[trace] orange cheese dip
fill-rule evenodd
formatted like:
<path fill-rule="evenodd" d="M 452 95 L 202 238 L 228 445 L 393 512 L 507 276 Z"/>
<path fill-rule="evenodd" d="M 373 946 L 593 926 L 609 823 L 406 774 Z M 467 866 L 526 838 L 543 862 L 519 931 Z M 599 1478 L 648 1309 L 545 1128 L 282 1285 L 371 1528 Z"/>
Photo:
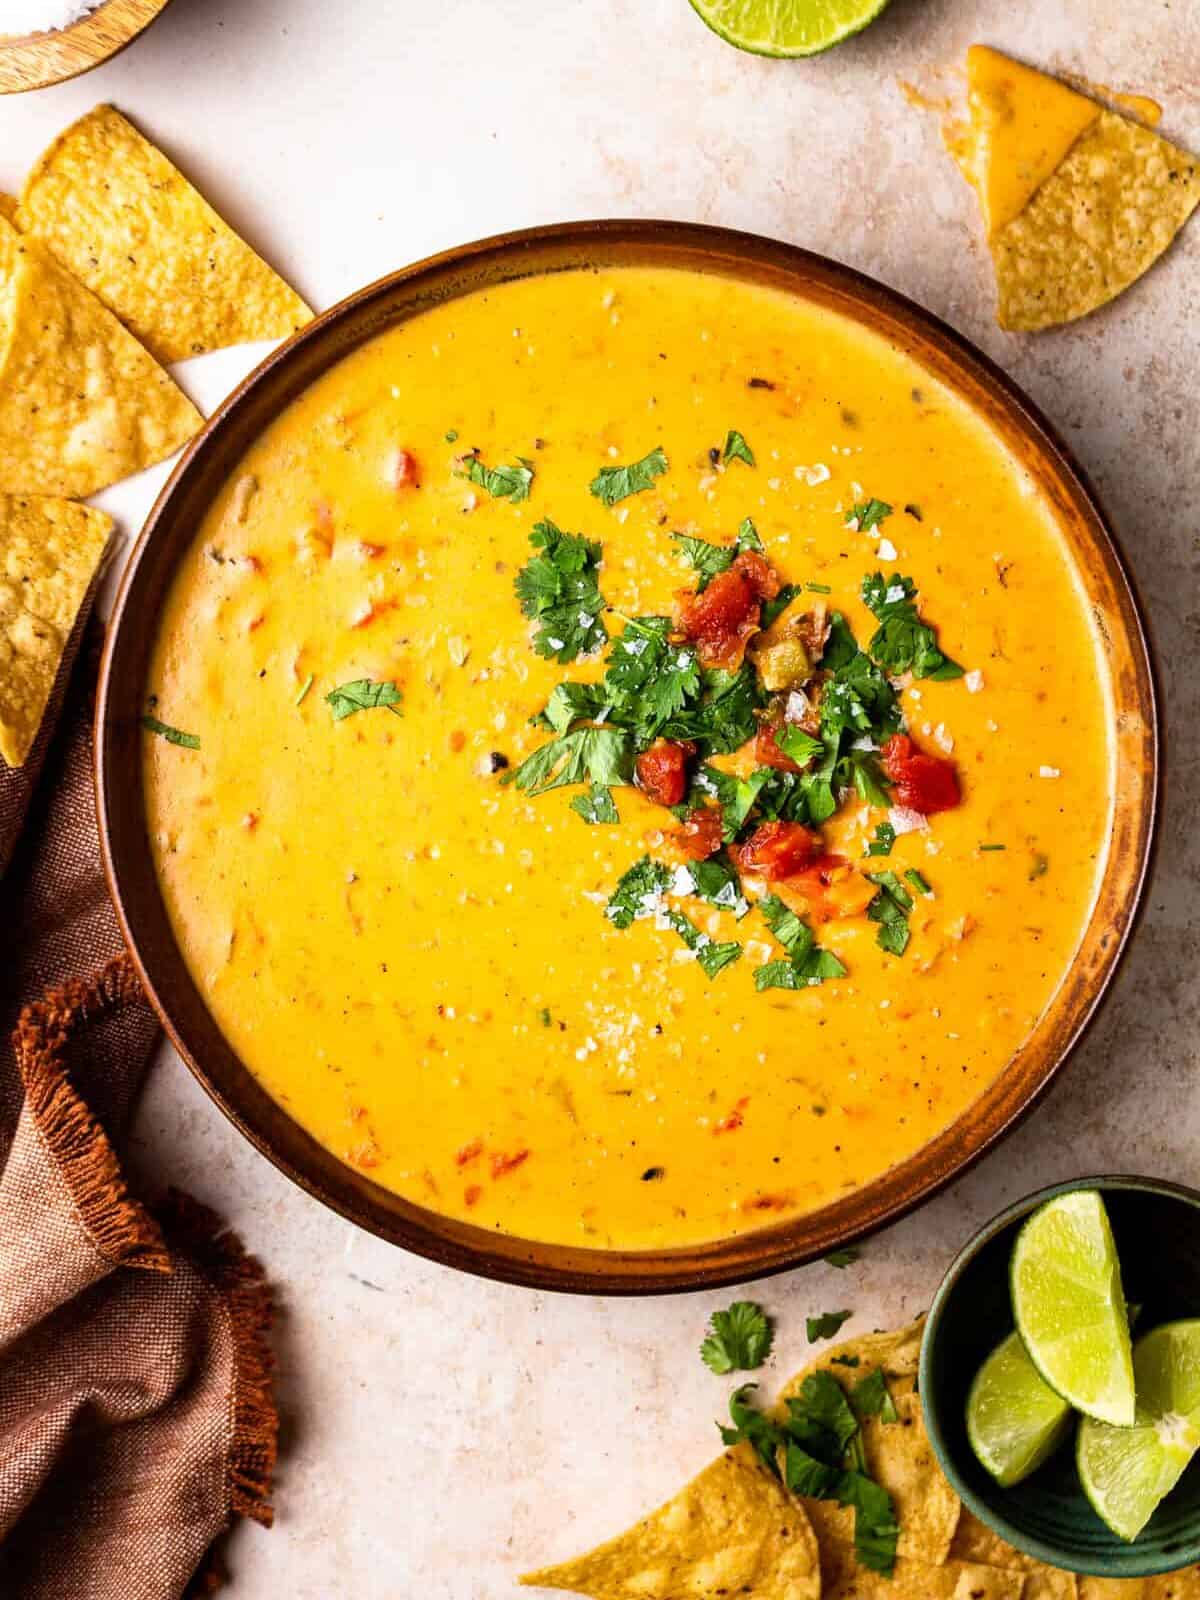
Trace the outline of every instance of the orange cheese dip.
<path fill-rule="evenodd" d="M 1106 848 L 1111 800 L 1109 687 L 1101 651 L 1053 516 L 984 422 L 906 356 L 855 323 L 780 292 L 672 270 L 631 268 L 521 280 L 432 309 L 378 337 L 321 378 L 261 436 L 214 505 L 173 582 L 146 686 L 155 718 L 200 740 L 193 749 L 145 735 L 148 831 L 175 934 L 197 984 L 238 1055 L 278 1101 L 325 1146 L 388 1188 L 441 1212 L 529 1238 L 638 1249 L 715 1239 L 822 1205 L 880 1174 L 947 1126 L 1006 1066 L 1064 978 L 1086 920 Z M 953 682 L 897 678 L 899 706 L 915 745 L 955 766 L 963 802 L 898 835 L 886 859 L 864 855 L 889 811 L 850 795 L 821 832 L 852 891 L 825 904 L 813 928 L 846 976 L 794 990 L 755 989 L 755 969 L 784 955 L 762 916 L 667 896 L 707 937 L 740 944 L 741 957 L 712 978 L 660 916 L 615 927 L 604 905 L 641 856 L 675 864 L 679 823 L 633 785 L 612 788 L 619 822 L 589 825 L 568 805 L 585 787 L 533 795 L 504 779 L 552 735 L 531 722 L 563 679 L 597 681 L 602 659 L 560 664 L 537 655 L 513 589 L 539 519 L 598 542 L 609 635 L 631 616 L 678 614 L 677 592 L 697 586 L 672 532 L 728 544 L 749 516 L 780 579 L 822 585 L 863 646 L 877 625 L 859 596 L 866 573 L 910 574 L 940 647 L 967 671 Z M 861 873 L 918 871 L 933 893 L 914 893 L 903 955 L 880 948 Z M 637 461 L 660 446 L 669 464 L 650 486 L 607 507 L 588 487 L 601 468 Z M 489 468 L 530 463 L 528 498 L 500 498 L 462 475 L 469 449 Z M 391 685 L 402 699 L 337 717 L 330 693 L 358 680 Z M 714 459 L 732 428 L 743 433 L 755 461 Z M 851 509 L 875 496 L 892 511 L 863 528 Z M 738 753 L 715 764 L 744 772 Z"/>

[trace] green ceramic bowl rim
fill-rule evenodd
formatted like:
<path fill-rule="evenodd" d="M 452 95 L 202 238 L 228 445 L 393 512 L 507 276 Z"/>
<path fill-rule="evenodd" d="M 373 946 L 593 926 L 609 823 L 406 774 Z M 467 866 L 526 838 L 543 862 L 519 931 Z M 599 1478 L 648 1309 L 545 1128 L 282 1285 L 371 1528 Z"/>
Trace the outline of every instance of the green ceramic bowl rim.
<path fill-rule="evenodd" d="M 1006 1519 L 964 1481 L 956 1467 L 941 1427 L 933 1377 L 933 1355 L 945 1310 L 965 1270 L 998 1234 L 1055 1196 L 1086 1189 L 1145 1193 L 1180 1202 L 1200 1212 L 1200 1191 L 1156 1178 L 1117 1174 L 1080 1177 L 1045 1187 L 1011 1204 L 977 1231 L 956 1255 L 945 1274 L 928 1311 L 919 1358 L 919 1388 L 926 1430 L 942 1470 L 959 1498 L 977 1518 L 1015 1548 L 1044 1563 L 1082 1575 L 1126 1579 L 1170 1573 L 1200 1562 L 1200 1512 L 1194 1535 L 1168 1553 L 1149 1547 L 1140 1552 L 1136 1541 L 1115 1560 L 1112 1556 L 1090 1558 L 1041 1541 Z"/>

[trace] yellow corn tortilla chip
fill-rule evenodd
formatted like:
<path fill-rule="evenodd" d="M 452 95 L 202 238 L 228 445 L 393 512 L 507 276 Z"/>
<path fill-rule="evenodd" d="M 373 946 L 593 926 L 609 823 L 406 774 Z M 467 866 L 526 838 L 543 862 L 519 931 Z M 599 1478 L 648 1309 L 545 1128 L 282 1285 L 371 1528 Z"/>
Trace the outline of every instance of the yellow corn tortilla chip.
<path fill-rule="evenodd" d="M 58 260 L 97 295 L 160 361 L 168 363 L 231 344 L 285 336 L 311 319 L 310 308 L 227 224 L 167 158 L 112 106 L 100 105 L 63 132 L 38 160 L 22 189 L 17 226 L 39 238 Z"/>
<path fill-rule="evenodd" d="M 874 1416 L 862 1422 L 862 1441 L 869 1472 L 892 1495 L 900 1528 L 897 1555 L 936 1566 L 948 1559 L 961 1506 L 938 1466 L 924 1427 L 916 1383 L 923 1319 L 899 1331 L 859 1336 L 829 1349 L 783 1387 L 776 1408 L 783 1415 L 788 1397 L 798 1394 L 806 1376 L 827 1369 L 849 1390 L 876 1368 L 882 1368 L 900 1419 L 889 1424 Z M 802 1502 L 811 1519 L 824 1560 L 827 1544 L 853 1545 L 854 1511 L 831 1502 L 806 1499 Z M 858 1367 L 847 1367 L 844 1361 L 858 1359 Z"/>
<path fill-rule="evenodd" d="M 0 217 L 11 223 L 15 223 L 15 217 L 18 205 L 17 199 L 13 196 L 0 192 Z"/>
<path fill-rule="evenodd" d="M 857 1567 L 851 1548 L 839 1545 L 827 1552 L 822 1548 L 822 1600 L 1025 1600 L 1025 1576 L 982 1564 L 953 1561 L 940 1565 L 932 1565 L 910 1559 L 898 1559 L 891 1577 Z"/>
<path fill-rule="evenodd" d="M 570 1590 L 602 1600 L 708 1600 L 737 1595 L 752 1600 L 820 1600 L 822 1589 L 816 1542 L 804 1512 L 743 1445 L 720 1456 L 673 1499 L 621 1535 L 573 1561 L 526 1574 L 520 1580 L 523 1584 Z"/>
<path fill-rule="evenodd" d="M 963 1505 L 951 1547 L 950 1558 L 1024 1574 L 1027 1580 L 1021 1600 L 1078 1600 L 1078 1581 L 1074 1574 L 1045 1565 L 1011 1546 L 972 1513 L 967 1507 Z"/>
<path fill-rule="evenodd" d="M 57 498 L 0 496 L 0 755 L 11 767 L 23 766 L 34 743 L 76 618 L 106 552 L 113 521 L 100 511 Z"/>
<path fill-rule="evenodd" d="M 1021 212 L 998 231 L 991 242 L 999 296 L 998 320 L 1004 328 L 1032 332 L 1079 318 L 1112 300 L 1147 271 L 1169 245 L 1200 201 L 1200 162 L 1149 129 L 1104 110 Z"/>
<path fill-rule="evenodd" d="M 102 304 L 53 260 L 36 241 L 26 238 L 0 218 L 0 491 L 85 497 L 168 456 L 198 430 L 203 419 L 163 369 Z"/>
<path fill-rule="evenodd" d="M 1079 1578 L 1079 1600 L 1195 1600 L 1200 1594 L 1200 1567 L 1190 1566 L 1177 1572 L 1140 1579 L 1117 1580 L 1084 1576 Z"/>

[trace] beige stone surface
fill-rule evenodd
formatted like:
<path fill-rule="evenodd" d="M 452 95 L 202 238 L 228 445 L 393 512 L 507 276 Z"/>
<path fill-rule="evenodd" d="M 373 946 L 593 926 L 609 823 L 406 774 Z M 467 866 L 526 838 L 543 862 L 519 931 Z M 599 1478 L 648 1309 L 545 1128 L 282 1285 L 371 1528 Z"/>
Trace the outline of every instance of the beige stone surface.
<path fill-rule="evenodd" d="M 177 0 L 139 44 L 95 75 L 37 96 L 0 102 L 0 187 L 14 188 L 44 141 L 93 102 L 109 98 L 139 119 L 229 218 L 318 307 L 405 261 L 468 237 L 538 221 L 608 214 L 685 217 L 766 232 L 836 256 L 908 293 L 978 342 L 1055 418 L 1108 504 L 1140 583 L 1158 640 L 1171 741 L 1170 795 L 1150 909 L 1111 1004 L 1047 1102 L 1021 1130 L 950 1192 L 870 1244 L 854 1269 L 807 1268 L 757 1287 L 781 1328 L 768 1385 L 803 1364 L 805 1313 L 852 1305 L 857 1328 L 908 1317 L 924 1306 L 965 1231 L 1033 1186 L 1088 1171 L 1131 1170 L 1200 1183 L 1196 912 L 1200 858 L 1200 595 L 1200 229 L 1194 224 L 1144 282 L 1105 311 L 1060 333 L 1017 338 L 995 328 L 990 278 L 973 208 L 928 119 L 912 111 L 896 85 L 982 41 L 1164 101 L 1166 134 L 1200 149 L 1200 4 L 1195 0 L 897 0 L 872 30 L 822 60 L 780 64 L 737 55 L 706 31 L 683 0 L 454 0 L 422 7 L 416 0 Z M 708 1459 L 728 1384 L 707 1374 L 694 1353 L 718 1294 L 632 1302 L 555 1298 L 456 1277 L 357 1233 L 277 1176 L 222 1120 L 174 1058 L 161 1062 L 138 1125 L 141 1162 L 220 1208 L 269 1263 L 281 1290 L 284 1432 L 276 1530 L 243 1532 L 233 1545 L 231 1600 L 504 1600 L 520 1567 L 558 1560 L 617 1530 L 675 1490 Z M 246 353 L 190 364 L 181 375 L 192 394 L 214 401 L 250 359 Z M 159 474 L 104 498 L 133 532 Z"/>

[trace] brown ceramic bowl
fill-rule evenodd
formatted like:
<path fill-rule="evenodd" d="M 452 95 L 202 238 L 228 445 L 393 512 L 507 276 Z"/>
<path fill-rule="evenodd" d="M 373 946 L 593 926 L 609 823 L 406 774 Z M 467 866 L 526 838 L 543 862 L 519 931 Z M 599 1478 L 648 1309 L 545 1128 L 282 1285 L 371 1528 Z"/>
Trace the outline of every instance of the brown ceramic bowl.
<path fill-rule="evenodd" d="M 1159 740 L 1152 662 L 1132 587 L 1103 514 L 1067 450 L 1032 404 L 991 363 L 945 326 L 900 296 L 834 262 L 758 237 L 687 224 L 609 221 L 542 228 L 467 245 L 390 276 L 350 297 L 282 346 L 223 404 L 184 456 L 153 511 L 128 565 L 110 631 L 97 708 L 97 783 L 104 862 L 126 936 L 151 998 L 179 1052 L 213 1098 L 254 1145 L 304 1188 L 362 1227 L 434 1260 L 498 1279 L 578 1292 L 643 1293 L 682 1290 L 746 1280 L 813 1260 L 897 1218 L 955 1178 L 1029 1111 L 1076 1043 L 1112 980 L 1144 890 L 1157 813 Z M 985 1093 L 943 1133 L 885 1174 L 821 1209 L 742 1235 L 694 1247 L 648 1252 L 590 1250 L 505 1236 L 435 1214 L 382 1188 L 323 1148 L 260 1086 L 220 1034 L 178 951 L 159 891 L 144 821 L 139 720 L 155 626 L 174 572 L 210 502 L 251 442 L 308 384 L 364 341 L 432 304 L 513 277 L 574 267 L 621 264 L 672 266 L 780 287 L 860 321 L 901 348 L 971 404 L 1014 451 L 1061 519 L 1106 645 L 1115 693 L 1116 797 L 1109 862 L 1071 973 L 1025 1046 Z"/>

